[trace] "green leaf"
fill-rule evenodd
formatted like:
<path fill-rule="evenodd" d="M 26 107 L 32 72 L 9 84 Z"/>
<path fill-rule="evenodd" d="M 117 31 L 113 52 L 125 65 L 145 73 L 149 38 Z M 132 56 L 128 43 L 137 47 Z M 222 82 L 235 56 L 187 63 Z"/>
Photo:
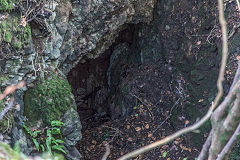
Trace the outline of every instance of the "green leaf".
<path fill-rule="evenodd" d="M 61 134 L 61 130 L 58 128 L 54 127 L 53 129 L 52 127 L 52 134 L 56 134 L 55 135 L 57 134 Z"/>
<path fill-rule="evenodd" d="M 15 141 L 17 142 L 15 143 L 13 148 L 15 152 L 16 151 L 18 153 L 20 153 L 21 152 L 19 144 L 19 141 Z"/>
<path fill-rule="evenodd" d="M 47 129 L 47 137 L 51 137 L 52 136 L 51 131 L 51 129 Z"/>
<path fill-rule="evenodd" d="M 52 148 L 54 150 L 59 151 L 65 154 L 66 154 L 66 151 L 62 148 L 65 146 L 61 145 L 53 145 Z"/>
<path fill-rule="evenodd" d="M 47 137 L 49 138 L 46 138 L 46 144 L 47 150 L 50 154 L 51 152 L 51 137 Z"/>
<path fill-rule="evenodd" d="M 38 152 L 40 148 L 39 149 L 39 144 L 35 138 L 32 138 L 33 142 L 34 142 L 35 146 L 37 149 Z"/>
<path fill-rule="evenodd" d="M 47 129 L 47 133 L 46 144 L 47 150 L 50 154 L 51 152 L 51 145 L 52 139 L 51 130 L 49 129 Z"/>
<path fill-rule="evenodd" d="M 45 149 L 44 145 L 41 144 L 40 146 L 43 153 L 45 150 Z"/>
<path fill-rule="evenodd" d="M 33 136 L 32 133 L 24 123 L 23 126 L 23 127 L 26 131 L 31 137 Z"/>
<path fill-rule="evenodd" d="M 165 150 L 162 156 L 164 158 L 166 158 L 167 154 L 167 152 Z"/>
<path fill-rule="evenodd" d="M 60 139 L 56 139 L 58 140 L 54 140 L 58 143 L 62 143 L 63 145 L 64 141 Z"/>
<path fill-rule="evenodd" d="M 184 159 L 183 157 L 183 160 L 187 160 L 186 156 Z"/>
<path fill-rule="evenodd" d="M 41 131 L 39 130 L 37 130 L 32 133 L 32 137 L 35 138 L 37 137 L 40 132 L 41 134 Z"/>
<path fill-rule="evenodd" d="M 63 124 L 63 122 L 59 121 L 51 121 L 51 126 L 54 127 L 61 127 Z"/>

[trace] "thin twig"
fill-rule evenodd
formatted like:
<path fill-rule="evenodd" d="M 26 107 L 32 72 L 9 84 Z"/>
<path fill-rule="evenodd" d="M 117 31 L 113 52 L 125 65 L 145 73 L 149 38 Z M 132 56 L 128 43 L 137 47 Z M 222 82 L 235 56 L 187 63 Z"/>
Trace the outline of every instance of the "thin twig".
<path fill-rule="evenodd" d="M 180 98 L 174 103 L 174 104 L 171 108 L 170 112 L 166 119 L 159 124 L 158 127 L 151 133 L 155 133 L 167 120 L 171 117 L 172 113 L 172 112 L 175 107 L 179 102 Z"/>
<path fill-rule="evenodd" d="M 136 98 L 145 106 L 146 106 L 146 107 L 152 118 L 154 118 L 153 114 L 149 108 L 148 109 L 148 105 L 143 102 L 139 97 L 132 93 L 131 94 L 132 96 Z"/>

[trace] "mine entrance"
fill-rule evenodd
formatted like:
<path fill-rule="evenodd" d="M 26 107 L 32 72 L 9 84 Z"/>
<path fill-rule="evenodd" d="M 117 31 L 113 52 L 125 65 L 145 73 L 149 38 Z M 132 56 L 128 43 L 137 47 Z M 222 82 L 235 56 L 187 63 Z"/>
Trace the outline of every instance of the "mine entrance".
<path fill-rule="evenodd" d="M 111 119 L 111 113 L 109 110 L 109 97 L 113 96 L 115 88 L 114 87 L 110 88 L 109 83 L 109 74 L 108 74 L 111 61 L 111 56 L 115 49 L 115 47 L 122 43 L 126 43 L 129 47 L 133 46 L 133 40 L 135 29 L 135 25 L 130 25 L 130 24 L 125 27 L 125 29 L 120 32 L 118 37 L 109 49 L 99 57 L 95 59 L 90 59 L 92 60 L 86 59 L 85 63 L 80 63 L 71 70 L 68 74 L 68 80 L 72 87 L 73 94 L 74 94 L 78 112 L 83 126 L 83 132 L 87 124 L 88 125 L 94 125 L 93 128 Z"/>

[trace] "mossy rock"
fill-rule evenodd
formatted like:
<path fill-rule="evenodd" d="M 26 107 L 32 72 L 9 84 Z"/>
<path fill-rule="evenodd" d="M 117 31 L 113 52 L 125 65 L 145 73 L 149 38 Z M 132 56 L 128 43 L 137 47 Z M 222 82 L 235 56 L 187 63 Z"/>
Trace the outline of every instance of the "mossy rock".
<path fill-rule="evenodd" d="M 16 0 L 0 0 L 0 11 L 11 11 L 14 7 L 14 2 L 16 2 Z"/>
<path fill-rule="evenodd" d="M 61 116 L 71 107 L 75 107 L 73 103 L 73 100 L 71 96 L 71 87 L 67 81 L 53 73 L 52 73 L 46 77 L 49 77 L 42 81 L 39 80 L 34 87 L 25 92 L 24 97 L 24 114 L 27 118 L 28 120 L 27 125 L 34 126 L 35 126 L 38 121 L 42 121 L 44 125 L 48 125 L 51 121 L 56 120 L 60 120 Z"/>
<path fill-rule="evenodd" d="M 0 24 L 0 37 L 2 37 L 2 39 L 0 39 L 0 45 L 2 41 L 3 42 L 10 44 L 10 47 L 16 50 L 17 50 L 21 49 L 24 44 L 28 44 L 31 37 L 31 29 L 29 25 L 28 24 L 24 27 L 25 26 L 20 25 L 21 18 L 17 15 L 12 13 L 7 18 L 3 18 L 3 19 Z"/>

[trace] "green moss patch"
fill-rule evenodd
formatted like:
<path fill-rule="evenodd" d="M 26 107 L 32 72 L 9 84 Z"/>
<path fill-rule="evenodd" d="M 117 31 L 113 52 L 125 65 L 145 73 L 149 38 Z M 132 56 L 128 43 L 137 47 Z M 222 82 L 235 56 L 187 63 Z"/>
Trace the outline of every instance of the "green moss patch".
<path fill-rule="evenodd" d="M 0 11 L 11 11 L 14 7 L 14 0 L 0 0 Z"/>
<path fill-rule="evenodd" d="M 10 44 L 10 45 L 12 48 L 17 50 L 22 48 L 23 44 L 27 44 L 28 43 L 31 36 L 31 29 L 29 25 L 26 25 L 26 27 L 20 25 L 20 17 L 19 17 L 16 15 L 10 15 L 5 19 L 3 19 L 0 23 L 0 37 L 2 37 L 2 39 L 0 39 L 0 45 L 2 41 L 3 42 Z"/>
<path fill-rule="evenodd" d="M 54 74 L 51 74 L 47 79 L 43 80 L 43 82 L 38 81 L 34 88 L 32 88 L 27 91 L 26 92 L 24 96 L 24 114 L 28 119 L 28 123 L 32 126 L 36 125 L 36 121 L 42 120 L 45 125 L 49 124 L 54 120 L 60 120 L 61 116 L 71 107 L 73 107 L 71 95 L 71 87 L 67 81 L 61 78 Z"/>

